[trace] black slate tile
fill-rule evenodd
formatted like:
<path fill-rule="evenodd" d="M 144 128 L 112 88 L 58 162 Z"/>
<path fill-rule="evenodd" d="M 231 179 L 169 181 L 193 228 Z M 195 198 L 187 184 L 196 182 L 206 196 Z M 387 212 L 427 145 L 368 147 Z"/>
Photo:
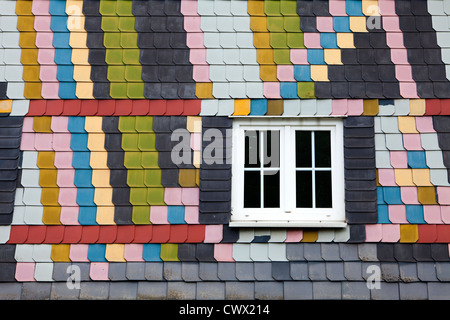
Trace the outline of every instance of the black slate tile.
<path fill-rule="evenodd" d="M 0 282 L 10 282 L 15 281 L 15 277 L 16 263 L 8 262 L 4 262 L 0 263 Z"/>
<path fill-rule="evenodd" d="M 165 6 L 165 1 L 157 0 L 149 0 L 148 3 L 147 9 L 147 13 L 151 16 L 165 16 L 164 8 Z"/>
<path fill-rule="evenodd" d="M 159 68 L 156 63 L 157 63 L 155 60 L 155 65 L 143 65 L 142 68 L 142 80 L 147 83 L 156 83 L 160 81 L 158 77 Z M 160 83 L 157 84 L 160 86 Z"/>
<path fill-rule="evenodd" d="M 373 50 L 374 52 L 375 63 L 380 65 L 385 64 L 392 64 L 391 60 L 390 56 L 391 57 L 390 49 L 386 48 L 377 48 Z"/>
<path fill-rule="evenodd" d="M 442 63 L 442 65 L 428 65 L 428 71 L 429 77 L 431 81 L 446 81 L 446 72 L 445 67 Z"/>
<path fill-rule="evenodd" d="M 297 12 L 299 16 L 315 16 L 315 15 L 313 11 L 313 1 L 305 0 L 297 0 Z"/>
<path fill-rule="evenodd" d="M 434 88 L 433 83 L 429 82 L 418 81 L 416 82 L 417 88 L 417 93 L 420 98 L 431 99 L 436 97 L 434 93 Z"/>
<path fill-rule="evenodd" d="M 171 48 L 170 45 L 170 38 L 167 33 L 161 32 L 154 32 L 153 35 L 153 42 L 155 47 L 158 48 L 167 48 L 167 49 Z"/>
<path fill-rule="evenodd" d="M 425 15 L 428 16 L 428 11 L 427 2 L 425 2 L 421 0 L 411 0 L 410 3 L 410 9 L 412 14 L 416 15 L 416 19 L 418 15 L 419 16 Z"/>
<path fill-rule="evenodd" d="M 382 83 L 384 84 L 384 82 L 396 82 L 395 70 L 395 66 L 393 65 L 378 65 L 378 76 Z"/>
<path fill-rule="evenodd" d="M 231 228 L 228 224 L 224 224 L 223 227 L 223 233 L 221 243 L 236 243 L 239 238 L 239 229 L 235 228 Z"/>
<path fill-rule="evenodd" d="M 363 99 L 367 98 L 366 92 L 366 88 L 365 83 L 361 81 L 362 82 L 349 82 L 349 94 L 351 98 L 358 99 Z"/>
<path fill-rule="evenodd" d="M 358 47 L 357 51 L 361 48 L 365 48 L 369 49 L 371 48 L 370 39 L 370 35 L 369 33 L 355 32 L 354 34 L 353 32 L 354 40 L 354 44 L 357 49 Z"/>
<path fill-rule="evenodd" d="M 197 261 L 196 256 L 196 252 L 197 244 L 189 243 L 180 243 L 182 244 L 178 244 L 178 258 L 183 262 L 193 262 Z"/>
<path fill-rule="evenodd" d="M 133 207 L 130 205 L 118 205 L 112 201 L 115 205 L 114 218 L 115 223 L 118 225 L 131 225 L 133 224 L 132 215 Z"/>
<path fill-rule="evenodd" d="M 181 2 L 179 1 L 165 0 L 164 7 L 164 13 L 168 16 L 181 16 L 180 9 L 181 11 Z"/>
<path fill-rule="evenodd" d="M 356 225 L 349 225 L 349 236 L 350 236 L 347 242 L 350 243 L 360 243 L 365 241 L 366 237 L 365 229 L 365 225 L 363 224 L 360 224 Z M 364 214 L 364 220 L 359 223 L 363 223 L 363 221 L 368 221 L 367 216 L 368 215 Z"/>
<path fill-rule="evenodd" d="M 399 18 L 400 29 L 404 32 L 417 32 L 415 20 L 415 17 L 411 15 L 412 16 L 404 16 Z"/>
<path fill-rule="evenodd" d="M 2 244 L 0 247 L 0 262 L 16 262 L 15 257 L 15 253 L 16 245 L 12 244 Z"/>
<path fill-rule="evenodd" d="M 192 82 L 193 83 L 178 83 L 178 95 L 180 99 L 196 99 L 196 84 Z"/>
<path fill-rule="evenodd" d="M 330 16 L 329 9 L 329 5 L 328 1 L 324 0 L 313 0 L 312 9 L 313 14 L 317 16 Z"/>
<path fill-rule="evenodd" d="M 178 96 L 178 84 L 175 84 L 171 82 L 166 82 L 168 83 L 161 83 L 161 97 L 164 99 L 177 99 L 181 98 Z"/>
<path fill-rule="evenodd" d="M 129 188 L 113 188 L 112 197 L 112 202 L 115 204 L 116 208 L 124 206 L 129 206 L 130 204 L 129 200 L 130 196 L 130 193 Z M 119 211 L 121 211 L 120 208 Z"/>
<path fill-rule="evenodd" d="M 94 82 L 93 87 L 93 94 L 94 98 L 99 99 L 110 99 L 110 85 L 108 82 L 104 82 L 98 83 L 100 82 Z"/>
<path fill-rule="evenodd" d="M 316 17 L 314 16 L 301 16 L 300 23 L 300 27 L 303 32 L 317 32 L 316 21 Z"/>
<path fill-rule="evenodd" d="M 409 48 L 407 51 L 407 58 L 411 65 L 416 65 L 425 64 L 424 48 L 417 47 L 415 48 Z"/>
<path fill-rule="evenodd" d="M 395 10 L 398 15 L 412 15 L 411 8 L 411 2 L 409 1 L 402 0 L 398 1 L 395 1 Z"/>
<path fill-rule="evenodd" d="M 155 48 L 154 35 L 154 33 L 150 32 L 142 32 L 138 33 L 138 38 L 137 42 L 140 49 L 153 48 Z"/>
<path fill-rule="evenodd" d="M 415 262 L 413 251 L 413 247 L 411 244 L 395 243 L 394 246 L 394 257 L 397 261 L 402 262 Z"/>
<path fill-rule="evenodd" d="M 324 98 L 322 99 L 332 98 L 331 83 L 329 82 L 321 82 L 317 81 L 314 83 L 315 89 L 315 96 L 318 98 Z"/>
<path fill-rule="evenodd" d="M 450 261 L 449 253 L 448 248 L 448 244 L 442 243 L 433 243 L 435 244 L 431 244 L 431 257 L 436 261 Z"/>
<path fill-rule="evenodd" d="M 437 43 L 436 33 L 434 32 L 421 32 L 420 34 L 419 32 L 421 45 L 424 48 L 439 48 L 438 44 Z"/>
<path fill-rule="evenodd" d="M 292 280 L 291 276 L 290 275 L 290 263 L 288 262 L 272 262 L 272 276 L 274 280 L 279 281 L 285 281 Z"/>
<path fill-rule="evenodd" d="M 198 261 L 207 262 L 216 262 L 215 258 L 214 257 L 214 244 L 210 244 L 200 243 L 198 245 L 197 243 L 196 253 L 196 257 Z"/>
<path fill-rule="evenodd" d="M 386 243 L 378 243 L 377 246 L 377 257 L 379 261 L 384 262 L 392 262 L 396 261 L 394 257 L 394 244 Z"/>
<path fill-rule="evenodd" d="M 436 97 L 439 98 L 445 99 L 450 98 L 450 82 L 446 81 L 437 81 L 432 83 L 433 85 L 433 91 Z"/>
<path fill-rule="evenodd" d="M 341 65 L 329 65 L 328 68 L 328 77 L 330 81 L 346 81 L 345 74 L 345 66 Z"/>
<path fill-rule="evenodd" d="M 161 169 L 161 184 L 165 187 L 179 187 L 178 180 L 179 180 L 178 169 L 179 171 L 178 167 L 173 169 Z"/>
<path fill-rule="evenodd" d="M 357 49 L 344 48 L 342 49 L 341 50 L 341 60 L 344 65 L 357 65 L 359 64 L 358 59 Z"/>

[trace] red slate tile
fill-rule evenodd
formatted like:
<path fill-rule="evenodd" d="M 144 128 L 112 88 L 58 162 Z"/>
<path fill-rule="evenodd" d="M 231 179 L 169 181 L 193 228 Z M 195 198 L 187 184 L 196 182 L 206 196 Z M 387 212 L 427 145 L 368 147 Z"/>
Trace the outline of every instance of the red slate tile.
<path fill-rule="evenodd" d="M 197 115 L 200 113 L 201 109 L 201 100 L 199 99 L 192 99 L 190 100 L 184 100 L 184 109 L 182 115 Z"/>
<path fill-rule="evenodd" d="M 96 115 L 101 116 L 111 116 L 115 114 L 115 104 L 116 104 L 115 100 L 108 99 L 110 100 L 98 100 L 98 106 Z"/>
<path fill-rule="evenodd" d="M 149 111 L 149 100 L 145 99 L 140 99 L 138 100 L 132 100 L 132 110 L 130 114 L 130 115 L 135 116 L 143 115 L 147 115 Z"/>
<path fill-rule="evenodd" d="M 39 225 L 30 226 L 30 227 L 28 231 L 28 235 L 27 239 L 24 243 L 33 244 L 39 244 L 43 243 L 44 239 L 45 239 L 46 235 L 47 226 L 43 225 L 44 226 Z"/>
<path fill-rule="evenodd" d="M 179 225 L 173 224 L 175 225 L 171 225 L 170 237 L 168 242 L 173 243 L 184 243 L 186 240 L 188 236 L 188 225 L 186 224 L 177 224 Z"/>
<path fill-rule="evenodd" d="M 439 115 L 441 111 L 441 103 L 440 99 L 427 99 L 426 102 L 426 110 L 424 115 Z"/>
<path fill-rule="evenodd" d="M 28 111 L 27 116 L 40 116 L 45 114 L 46 110 L 47 100 L 30 100 L 29 107 Z"/>
<path fill-rule="evenodd" d="M 43 243 L 53 244 L 57 244 L 62 242 L 64 236 L 65 226 L 60 225 L 54 226 L 47 226 L 47 229 L 45 238 Z"/>
<path fill-rule="evenodd" d="M 135 226 L 133 225 L 121 225 L 117 227 L 117 236 L 115 242 L 116 243 L 120 243 L 124 244 L 126 243 L 130 243 L 134 240 Z"/>
<path fill-rule="evenodd" d="M 62 100 L 48 100 L 47 103 L 45 115 L 57 116 L 61 115 L 63 113 L 63 109 L 64 101 Z"/>
<path fill-rule="evenodd" d="M 96 243 L 99 237 L 99 231 L 100 227 L 95 225 L 91 226 L 83 226 L 82 234 L 79 243 L 91 244 Z"/>
<path fill-rule="evenodd" d="M 84 227 L 80 226 L 76 225 L 77 226 L 67 226 L 65 227 L 64 236 L 62 242 L 63 243 L 68 244 L 72 244 L 77 243 L 80 241 L 82 234 L 82 228 Z"/>
<path fill-rule="evenodd" d="M 116 116 L 125 116 L 130 115 L 132 111 L 133 102 L 134 101 L 126 99 L 128 100 L 116 100 L 115 113 Z"/>
<path fill-rule="evenodd" d="M 437 237 L 436 230 L 436 225 L 426 224 L 419 224 L 418 227 L 418 243 L 432 243 L 436 241 L 436 235 Z"/>
<path fill-rule="evenodd" d="M 183 100 L 167 100 L 166 105 L 166 115 L 180 115 L 183 113 L 184 109 L 184 104 Z"/>
<path fill-rule="evenodd" d="M 99 100 L 92 99 L 90 100 L 83 100 L 81 104 L 80 114 L 78 115 L 83 116 L 91 116 L 96 115 L 98 108 L 98 104 Z"/>
<path fill-rule="evenodd" d="M 81 110 L 81 108 L 82 100 L 75 99 L 73 100 L 63 100 L 63 112 L 62 114 L 66 116 L 75 116 L 79 114 Z"/>
<path fill-rule="evenodd" d="M 28 235 L 29 226 L 25 225 L 12 225 L 10 230 L 10 234 L 9 239 L 6 243 L 16 244 L 20 244 L 25 243 L 26 239 L 27 239 Z"/>
<path fill-rule="evenodd" d="M 436 225 L 436 231 L 437 235 L 436 242 L 443 243 L 450 243 L 450 225 Z"/>
<path fill-rule="evenodd" d="M 148 115 L 164 115 L 166 111 L 166 100 L 150 100 L 149 103 L 149 110 Z"/>
<path fill-rule="evenodd" d="M 440 99 L 440 107 L 441 105 L 440 111 L 440 115 L 450 115 L 450 99 Z"/>
<path fill-rule="evenodd" d="M 97 243 L 112 243 L 116 240 L 117 232 L 117 226 L 115 225 L 103 225 L 105 226 L 100 226 L 99 235 L 99 239 L 98 237 Z"/>
<path fill-rule="evenodd" d="M 152 236 L 151 243 L 166 243 L 169 241 L 170 235 L 170 225 L 153 225 Z"/>
<path fill-rule="evenodd" d="M 199 243 L 204 241 L 205 235 L 205 225 L 188 225 L 188 234 L 187 238 L 185 242 L 188 243 Z"/>
<path fill-rule="evenodd" d="M 136 225 L 135 230 L 135 236 L 133 242 L 134 243 L 148 243 L 151 241 L 153 232 L 153 226 L 151 225 Z"/>

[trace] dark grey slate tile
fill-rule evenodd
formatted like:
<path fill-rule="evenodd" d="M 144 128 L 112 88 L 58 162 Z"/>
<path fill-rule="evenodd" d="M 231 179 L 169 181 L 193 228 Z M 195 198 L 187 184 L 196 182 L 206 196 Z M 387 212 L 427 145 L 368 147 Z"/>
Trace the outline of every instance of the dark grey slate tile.
<path fill-rule="evenodd" d="M 416 263 L 404 263 L 400 262 L 399 265 L 400 278 L 403 282 L 407 283 L 411 282 L 415 282 L 419 281 L 417 270 L 417 266 Z"/>
<path fill-rule="evenodd" d="M 162 281 L 164 280 L 163 273 L 163 263 L 161 262 L 149 262 L 145 264 L 145 278 L 148 280 L 158 281 Z"/>
<path fill-rule="evenodd" d="M 380 284 L 380 288 L 378 289 L 371 289 L 371 296 L 372 300 L 399 300 L 399 284 L 396 282 L 390 282 L 392 283 L 385 282 L 381 282 Z"/>
<path fill-rule="evenodd" d="M 199 300 L 224 300 L 225 298 L 225 283 L 223 282 L 199 282 L 197 284 L 196 299 Z"/>
<path fill-rule="evenodd" d="M 135 281 L 144 280 L 145 280 L 145 263 L 143 262 L 127 262 L 126 265 L 127 265 L 126 274 L 127 279 Z"/>
<path fill-rule="evenodd" d="M 190 282 L 201 281 L 200 277 L 199 276 L 199 263 L 195 262 L 183 262 L 181 263 L 182 275 L 182 279 L 185 281 Z"/>
<path fill-rule="evenodd" d="M 71 274 L 72 269 L 70 269 L 71 265 L 71 263 L 54 263 L 53 266 L 53 271 L 52 276 L 53 280 L 58 281 L 67 281 Z"/>
<path fill-rule="evenodd" d="M 323 261 L 321 253 L 321 244 L 319 243 L 304 243 L 304 258 L 308 261 Z"/>
<path fill-rule="evenodd" d="M 341 260 L 346 261 L 360 261 L 360 259 L 358 255 L 358 244 L 339 243 L 339 252 Z"/>
<path fill-rule="evenodd" d="M 290 261 L 303 261 L 305 260 L 304 255 L 304 245 L 300 243 L 287 243 L 286 246 L 286 258 Z"/>
<path fill-rule="evenodd" d="M 364 280 L 375 281 L 381 280 L 381 264 L 378 262 L 362 262 L 361 265 L 361 274 Z"/>
<path fill-rule="evenodd" d="M 218 267 L 217 263 L 204 262 L 200 262 L 199 265 L 199 277 L 204 281 L 219 281 L 218 274 Z"/>
<path fill-rule="evenodd" d="M 426 285 L 428 285 L 428 296 L 429 300 L 449 300 L 450 298 L 450 283 L 446 282 L 447 283 L 441 282 L 430 282 Z"/>
<path fill-rule="evenodd" d="M 80 293 L 79 298 L 83 300 L 104 300 L 108 299 L 109 295 L 109 290 L 110 282 L 81 282 L 80 285 Z"/>
<path fill-rule="evenodd" d="M 309 263 L 305 262 L 291 262 L 290 265 L 290 274 L 292 279 L 295 280 L 302 280 L 306 281 L 309 280 L 309 272 L 308 267 Z"/>
<path fill-rule="evenodd" d="M 282 300 L 284 296 L 283 295 L 284 288 L 283 283 L 284 282 L 255 282 L 255 299 L 262 300 Z"/>
<path fill-rule="evenodd" d="M 22 285 L 22 292 L 21 299 L 24 300 L 45 300 L 50 299 L 51 287 L 51 283 L 43 282 L 24 282 Z"/>
<path fill-rule="evenodd" d="M 413 252 L 413 248 L 411 244 L 407 244 L 398 243 L 394 244 L 394 257 L 397 261 L 404 262 L 413 262 L 417 261 L 414 258 Z"/>
<path fill-rule="evenodd" d="M 256 276 L 255 277 L 256 270 L 255 272 L 255 267 L 253 262 L 237 262 L 235 265 L 236 274 L 236 278 L 241 281 L 254 281 Z"/>
<path fill-rule="evenodd" d="M 417 264 L 417 268 L 418 278 L 422 281 L 431 282 L 435 281 L 439 281 L 437 277 L 435 263 L 433 262 L 418 262 Z"/>
<path fill-rule="evenodd" d="M 287 281 L 292 279 L 290 275 L 290 263 L 288 262 L 272 262 L 272 278 L 278 281 Z"/>
<path fill-rule="evenodd" d="M 378 261 L 377 254 L 377 244 L 371 243 L 361 243 L 363 244 L 358 244 L 358 253 L 360 260 L 365 261 Z"/>
<path fill-rule="evenodd" d="M 313 286 L 312 282 L 306 281 L 285 281 L 284 284 L 284 299 L 287 300 L 310 300 L 313 298 L 312 287 Z"/>
<path fill-rule="evenodd" d="M 22 283 L 6 282 L 4 283 L 0 283 L 0 299 L 3 300 L 19 300 L 21 299 Z"/>
<path fill-rule="evenodd" d="M 7 244 L 3 244 L 1 245 L 0 246 L 0 262 L 14 262 L 16 261 L 14 257 L 15 253 L 16 245 Z"/>
<path fill-rule="evenodd" d="M 254 298 L 255 286 L 254 282 L 225 282 L 225 299 L 230 300 L 253 300 Z"/>
<path fill-rule="evenodd" d="M 428 298 L 428 290 L 427 283 L 416 282 L 412 283 L 404 283 L 400 282 L 399 284 L 399 288 L 400 300 L 427 300 Z"/>
<path fill-rule="evenodd" d="M 431 254 L 432 258 L 436 261 L 450 261 L 449 253 L 448 244 L 442 243 L 433 243 L 435 244 L 431 244 Z"/>
<path fill-rule="evenodd" d="M 168 282 L 146 282 L 140 281 L 142 282 L 138 282 L 137 295 L 137 299 L 146 300 L 164 300 L 168 298 L 168 284 L 173 284 Z"/>
<path fill-rule="evenodd" d="M 393 262 L 396 261 L 394 257 L 394 246 L 393 244 L 385 243 L 380 243 L 378 244 L 377 245 L 377 257 L 379 261 L 389 261 Z"/>
<path fill-rule="evenodd" d="M 342 262 L 327 262 L 325 263 L 326 267 L 326 274 L 327 278 L 331 281 L 345 281 L 346 279 L 344 273 L 344 263 Z"/>
<path fill-rule="evenodd" d="M 382 261 L 380 265 L 381 267 L 381 275 L 383 280 L 387 282 L 397 282 L 400 280 L 399 267 L 397 263 L 383 262 Z"/>
<path fill-rule="evenodd" d="M 347 280 L 352 281 L 359 281 L 363 280 L 362 273 L 362 263 L 358 261 L 352 261 L 348 262 L 344 262 L 344 275 Z"/>
<path fill-rule="evenodd" d="M 109 299 L 112 300 L 136 300 L 137 298 L 137 290 L 138 284 L 139 283 L 135 282 L 125 281 L 127 282 L 111 282 L 110 287 Z"/>
<path fill-rule="evenodd" d="M 254 279 L 255 279 L 259 281 L 273 281 L 272 272 L 272 263 L 268 262 L 256 262 L 253 264 L 254 270 Z"/>
<path fill-rule="evenodd" d="M 416 244 L 412 244 L 413 252 L 413 257 L 418 261 L 433 261 L 432 257 L 431 256 L 431 245 L 429 244 L 420 244 L 414 243 Z"/>
<path fill-rule="evenodd" d="M 221 281 L 237 281 L 236 274 L 235 263 L 227 262 L 219 262 L 218 265 L 218 276 Z"/>
<path fill-rule="evenodd" d="M 342 293 L 341 284 L 340 282 L 318 281 L 319 282 L 314 282 L 312 283 L 313 289 L 313 299 L 316 300 L 338 300 L 342 298 Z"/>
<path fill-rule="evenodd" d="M 15 274 L 16 264 L 11 262 L 3 262 L 5 263 L 0 263 L 0 282 L 4 282 L 15 281 Z"/>
<path fill-rule="evenodd" d="M 326 274 L 326 266 L 324 262 L 308 262 L 308 275 L 311 281 L 323 281 L 328 280 Z"/>
<path fill-rule="evenodd" d="M 345 300 L 370 300 L 370 290 L 367 286 L 366 282 L 342 282 L 342 299 Z"/>
<path fill-rule="evenodd" d="M 339 251 L 340 247 L 339 244 L 335 243 L 322 243 L 321 246 L 321 252 L 323 260 L 328 261 L 341 261 L 340 253 Z"/>
<path fill-rule="evenodd" d="M 450 282 L 450 263 L 448 262 L 436 262 L 435 267 L 436 265 L 436 275 L 438 279 L 442 282 Z"/>
<path fill-rule="evenodd" d="M 127 280 L 126 275 L 126 263 L 118 262 L 111 262 L 113 263 L 109 263 L 108 274 L 109 279 L 112 281 L 123 281 Z"/>
<path fill-rule="evenodd" d="M 163 276 L 165 280 L 170 281 L 178 281 L 182 280 L 182 272 L 181 263 L 177 262 L 164 262 L 163 265 Z"/>
<path fill-rule="evenodd" d="M 50 299 L 53 300 L 78 300 L 79 298 L 80 293 L 80 289 L 76 288 L 70 288 L 68 287 L 66 282 L 53 282 L 51 288 L 51 292 Z"/>

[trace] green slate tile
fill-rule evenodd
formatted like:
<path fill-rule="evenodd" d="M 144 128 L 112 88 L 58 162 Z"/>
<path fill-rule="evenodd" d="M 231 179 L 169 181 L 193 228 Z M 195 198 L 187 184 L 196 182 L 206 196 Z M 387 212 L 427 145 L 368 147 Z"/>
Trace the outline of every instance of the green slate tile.
<path fill-rule="evenodd" d="M 142 67 L 137 65 L 127 65 L 125 68 L 124 74 L 124 78 L 128 81 L 135 82 L 142 82 L 142 76 L 141 78 L 142 72 Z"/>
<path fill-rule="evenodd" d="M 164 201 L 164 188 L 160 187 L 161 188 L 155 187 L 148 187 L 150 188 L 146 188 L 147 192 L 147 203 L 150 205 L 166 205 Z"/>
<path fill-rule="evenodd" d="M 300 98 L 313 99 L 315 98 L 314 92 L 315 92 L 314 86 L 314 82 L 299 82 L 297 83 L 298 91 L 298 95 Z"/>
<path fill-rule="evenodd" d="M 124 48 L 122 54 L 123 63 L 127 65 L 140 65 L 140 50 L 135 48 Z"/>
<path fill-rule="evenodd" d="M 99 9 L 99 13 L 104 16 L 115 16 L 116 14 L 116 2 L 114 1 L 105 0 L 101 0 L 100 3 Z"/>
<path fill-rule="evenodd" d="M 305 48 L 304 43 L 304 37 L 303 33 L 294 33 L 290 32 L 292 33 L 287 33 L 287 40 L 286 38 L 287 46 L 290 48 Z"/>
<path fill-rule="evenodd" d="M 128 16 L 124 17 L 119 17 L 118 20 L 118 29 L 123 32 L 135 32 L 135 20 L 134 16 Z"/>
<path fill-rule="evenodd" d="M 283 17 L 281 16 L 273 17 L 275 16 L 271 16 L 267 17 L 267 29 L 271 32 L 283 32 L 285 31 L 283 27 L 284 21 Z"/>
<path fill-rule="evenodd" d="M 117 83 L 111 83 L 110 86 L 110 92 L 111 98 L 116 99 L 125 99 L 128 97 L 127 94 L 127 83 L 123 82 L 124 83 L 115 82 Z"/>
<path fill-rule="evenodd" d="M 104 38 L 103 43 L 106 48 L 121 48 L 121 34 L 119 33 L 109 32 L 105 32 L 104 34 Z"/>
<path fill-rule="evenodd" d="M 288 65 L 292 64 L 290 60 L 290 49 L 275 49 L 273 50 L 274 58 L 274 62 L 278 65 Z"/>
<path fill-rule="evenodd" d="M 122 116 L 124 117 L 119 117 L 118 129 L 123 133 L 132 133 L 136 132 L 135 128 L 136 122 L 136 117 L 132 116 Z"/>
<path fill-rule="evenodd" d="M 162 187 L 161 180 L 161 170 L 159 169 L 145 169 L 144 172 L 144 184 L 148 187 Z"/>
<path fill-rule="evenodd" d="M 108 68 L 107 77 L 109 81 L 114 82 L 124 82 L 125 80 L 125 66 L 109 66 Z"/>
<path fill-rule="evenodd" d="M 156 152 L 142 152 L 142 167 L 145 168 L 150 169 L 155 168 L 159 168 L 158 161 L 158 152 L 154 151 Z"/>
<path fill-rule="evenodd" d="M 122 16 L 132 16 L 132 6 L 133 2 L 128 0 L 117 0 L 116 2 L 116 6 L 115 10 L 117 15 Z"/>
<path fill-rule="evenodd" d="M 133 206 L 132 215 L 132 220 L 134 224 L 151 224 L 150 219 L 150 206 L 146 205 L 141 205 L 143 206 Z"/>
<path fill-rule="evenodd" d="M 161 251 L 160 256 L 163 261 L 179 261 L 178 256 L 178 244 L 174 244 L 168 243 L 166 244 L 161 244 Z"/>
<path fill-rule="evenodd" d="M 137 116 L 135 122 L 135 127 L 136 131 L 141 132 L 153 132 L 153 117 L 149 116 Z"/>
<path fill-rule="evenodd" d="M 142 169 L 141 161 L 142 162 L 144 162 L 143 158 L 143 154 L 141 152 L 125 152 L 124 159 L 124 164 L 126 168 L 133 169 Z M 141 153 L 142 154 L 142 158 L 141 155 Z"/>
<path fill-rule="evenodd" d="M 124 32 L 120 34 L 120 46 L 123 48 L 137 48 L 137 42 L 138 36 L 136 32 L 133 33 L 129 32 Z"/>
<path fill-rule="evenodd" d="M 138 146 L 139 150 L 144 151 L 156 151 L 155 143 L 156 135 L 153 133 L 140 133 L 136 136 L 138 136 Z"/>
<path fill-rule="evenodd" d="M 127 173 L 127 182 L 128 186 L 133 187 L 143 187 L 144 185 L 144 170 L 138 170 L 128 170 Z"/>
<path fill-rule="evenodd" d="M 138 145 L 138 134 L 134 133 L 123 133 L 122 136 L 122 143 L 121 145 L 123 150 L 126 151 L 135 151 L 139 150 Z"/>
<path fill-rule="evenodd" d="M 147 205 L 147 188 L 143 187 L 131 187 L 130 190 L 130 203 L 133 205 Z"/>
<path fill-rule="evenodd" d="M 286 48 L 287 46 L 287 36 L 285 32 L 274 32 L 270 33 L 270 46 L 273 48 Z"/>
<path fill-rule="evenodd" d="M 276 0 L 265 0 L 264 3 L 264 11 L 267 16 L 277 16 L 281 15 L 280 8 L 280 1 Z"/>
<path fill-rule="evenodd" d="M 297 14 L 297 1 L 295 0 L 281 0 L 280 3 L 280 11 L 282 15 L 287 16 L 296 16 Z"/>
<path fill-rule="evenodd" d="M 145 98 L 144 93 L 144 87 L 145 87 L 144 83 L 127 83 L 127 97 L 131 99 L 141 99 Z"/>
<path fill-rule="evenodd" d="M 105 62 L 109 65 L 122 65 L 123 63 L 122 56 L 123 58 L 123 50 L 118 48 L 114 48 L 110 49 L 108 48 L 106 49 L 105 58 Z"/>
<path fill-rule="evenodd" d="M 115 16 L 106 16 L 102 17 L 101 25 L 101 29 L 106 33 L 107 32 L 118 32 L 119 30 L 119 18 Z"/>
<path fill-rule="evenodd" d="M 289 17 L 284 17 L 283 21 L 284 25 L 284 30 L 288 32 L 299 33 L 303 31 L 300 28 L 300 17 L 298 16 L 287 16 Z"/>

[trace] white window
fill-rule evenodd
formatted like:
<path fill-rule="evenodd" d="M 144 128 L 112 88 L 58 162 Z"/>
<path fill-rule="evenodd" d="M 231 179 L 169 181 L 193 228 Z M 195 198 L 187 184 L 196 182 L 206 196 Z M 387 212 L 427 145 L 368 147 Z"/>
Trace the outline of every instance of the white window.
<path fill-rule="evenodd" d="M 230 226 L 273 227 L 345 227 L 343 139 L 343 131 L 342 118 L 234 118 L 233 123 L 232 188 L 232 212 Z"/>

